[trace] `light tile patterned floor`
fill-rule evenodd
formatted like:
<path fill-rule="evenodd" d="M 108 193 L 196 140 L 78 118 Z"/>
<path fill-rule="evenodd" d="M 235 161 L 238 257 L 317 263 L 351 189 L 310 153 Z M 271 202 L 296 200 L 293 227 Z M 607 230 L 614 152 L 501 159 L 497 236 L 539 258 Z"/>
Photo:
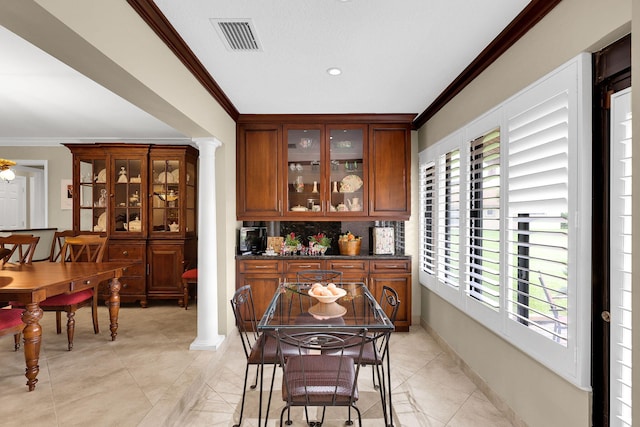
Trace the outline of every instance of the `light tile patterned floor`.
<path fill-rule="evenodd" d="M 155 426 L 164 425 L 187 426 L 232 426 L 238 418 L 245 361 L 238 336 L 231 334 L 219 352 L 189 351 L 189 345 L 195 337 L 196 308 L 193 304 L 187 312 L 171 302 L 153 302 L 146 310 L 132 305 L 121 308 L 118 339 L 110 342 L 107 309 L 100 306 L 100 335 L 92 334 L 89 308 L 78 311 L 73 352 L 66 351 L 66 334 L 55 335 L 55 314 L 46 312 L 42 322 L 44 334 L 37 388 L 29 394 L 25 385 L 23 352 L 12 352 L 13 342 L 11 337 L 0 338 L 0 426 Z M 410 333 L 395 333 L 392 338 L 392 378 L 394 411 L 393 418 L 396 426 L 463 427 L 506 427 L 511 425 L 495 408 L 421 327 L 413 327 Z M 370 369 L 365 369 L 360 376 L 360 399 L 358 403 L 365 427 L 383 425 L 379 396 L 372 386 Z M 257 391 L 248 391 L 243 427 L 257 426 Z M 324 427 L 343 426 L 347 416 L 346 409 L 328 408 Z M 274 393 L 268 426 L 277 425 L 282 403 L 279 390 Z M 293 426 L 305 426 L 302 410 L 292 411 Z"/>

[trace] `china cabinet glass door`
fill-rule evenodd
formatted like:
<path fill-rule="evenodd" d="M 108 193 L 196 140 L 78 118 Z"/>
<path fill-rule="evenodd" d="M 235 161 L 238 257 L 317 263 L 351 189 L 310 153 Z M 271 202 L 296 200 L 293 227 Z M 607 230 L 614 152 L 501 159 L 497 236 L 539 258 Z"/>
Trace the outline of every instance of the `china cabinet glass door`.
<path fill-rule="evenodd" d="M 129 159 L 115 158 L 113 162 L 113 176 L 112 174 L 114 193 L 114 211 L 113 219 L 115 232 L 139 233 L 143 232 L 144 215 L 143 205 L 145 205 L 142 184 L 142 172 L 143 164 L 142 160 L 136 159 Z"/>
<path fill-rule="evenodd" d="M 291 127 L 286 130 L 287 146 L 287 198 L 285 207 L 289 215 L 295 215 L 299 213 L 306 216 L 311 212 L 324 212 L 325 207 L 321 195 L 324 191 L 322 180 L 322 152 L 323 145 L 322 130 L 318 128 L 306 127 Z"/>
<path fill-rule="evenodd" d="M 152 232 L 172 232 L 176 233 L 180 231 L 180 209 L 181 203 L 184 203 L 184 195 L 180 193 L 180 160 L 152 160 L 153 195 L 152 200 Z M 194 171 L 187 175 L 191 182 Z M 195 191 L 192 186 L 191 190 L 195 195 Z M 191 212 L 195 217 L 195 213 Z"/>
<path fill-rule="evenodd" d="M 364 150 L 364 143 L 365 127 L 358 125 L 345 125 L 341 126 L 329 126 L 327 130 L 329 141 L 328 145 L 329 151 L 328 173 L 330 185 L 329 208 L 329 214 L 344 216 L 345 215 L 362 215 L 366 205 L 365 178 L 364 173 L 366 165 L 366 158 Z"/>
<path fill-rule="evenodd" d="M 108 200 L 106 160 L 104 157 L 103 159 L 81 159 L 79 162 L 79 219 L 79 229 L 82 231 L 96 231 L 103 232 L 107 231 L 107 212 Z"/>

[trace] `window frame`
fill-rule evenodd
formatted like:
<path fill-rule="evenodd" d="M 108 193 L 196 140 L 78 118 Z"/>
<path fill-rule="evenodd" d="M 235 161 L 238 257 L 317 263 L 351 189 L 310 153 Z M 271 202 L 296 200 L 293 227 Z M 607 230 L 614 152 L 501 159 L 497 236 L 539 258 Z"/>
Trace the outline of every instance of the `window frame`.
<path fill-rule="evenodd" d="M 577 386 L 586 389 L 590 389 L 590 373 L 591 241 L 591 59 L 589 54 L 582 53 L 489 111 L 423 151 L 419 155 L 420 167 L 435 159 L 436 163 L 435 177 L 439 178 L 438 158 L 448 151 L 460 149 L 463 170 L 466 174 L 470 141 L 497 127 L 500 131 L 500 304 L 495 310 L 467 293 L 467 284 L 461 282 L 456 291 L 438 280 L 437 263 L 435 274 L 428 274 L 420 268 L 419 275 L 420 283 L 521 350 Z M 552 95 L 559 90 L 565 90 L 569 93 L 568 120 L 568 220 L 567 309 L 568 323 L 566 347 L 509 317 L 507 295 L 509 291 L 508 256 L 508 213 L 509 203 L 507 178 L 510 134 L 507 126 L 508 118 Z M 461 183 L 461 223 L 460 240 L 464 246 L 460 248 L 460 278 L 464 279 L 467 274 L 465 257 L 468 251 L 467 218 L 468 176 Z M 420 237 L 424 236 L 424 211 L 421 199 L 420 209 L 421 219 Z"/>

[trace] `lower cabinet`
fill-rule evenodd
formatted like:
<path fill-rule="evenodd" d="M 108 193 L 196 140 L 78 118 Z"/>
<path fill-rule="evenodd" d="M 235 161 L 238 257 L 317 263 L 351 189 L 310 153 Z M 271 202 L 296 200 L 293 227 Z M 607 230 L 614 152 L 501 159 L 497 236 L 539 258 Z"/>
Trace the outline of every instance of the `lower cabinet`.
<path fill-rule="evenodd" d="M 319 270 L 323 269 L 341 271 L 345 282 L 365 282 L 378 302 L 384 285 L 389 286 L 396 291 L 401 302 L 395 324 L 397 331 L 408 331 L 411 323 L 411 262 L 410 258 L 389 259 L 383 260 L 371 258 L 333 259 L 309 257 L 305 259 L 238 259 L 236 263 L 236 289 L 246 285 L 251 285 L 257 321 L 262 317 L 279 285 L 283 281 L 295 282 L 297 273 L 306 270 Z"/>
<path fill-rule="evenodd" d="M 193 239 L 168 239 L 146 240 L 110 239 L 106 249 L 105 261 L 119 261 L 134 262 L 133 266 L 127 269 L 124 274 L 119 280 L 121 284 L 120 297 L 122 302 L 139 302 L 142 308 L 147 307 L 149 299 L 175 299 L 180 306 L 184 306 L 184 296 L 181 276 L 186 264 L 195 263 L 197 250 L 197 240 Z M 107 282 L 99 286 L 100 299 L 107 300 L 109 295 Z"/>
<path fill-rule="evenodd" d="M 147 247 L 147 257 L 149 267 L 147 285 L 147 294 L 149 299 L 177 299 L 180 306 L 184 306 L 184 295 L 181 276 L 184 270 L 184 245 L 181 243 L 175 244 L 171 242 L 159 241 L 151 241 Z"/>
<path fill-rule="evenodd" d="M 277 290 L 282 278 L 283 272 L 283 263 L 279 260 L 245 260 L 236 262 L 236 290 L 246 285 L 250 285 L 254 302 L 256 321 L 259 321 L 266 310 L 274 295 Z M 250 319 L 249 313 L 244 313 L 243 318 Z M 245 325 L 246 327 L 251 328 L 251 325 Z"/>
<path fill-rule="evenodd" d="M 142 307 L 147 307 L 146 280 L 146 241 L 115 241 L 113 240 L 108 243 L 105 259 L 108 261 L 116 261 L 135 262 L 134 266 L 127 268 L 123 275 L 119 280 L 121 284 L 120 297 L 121 302 L 139 302 Z M 109 295 L 107 282 L 100 285 L 100 294 L 101 298 L 107 300 Z"/>
<path fill-rule="evenodd" d="M 411 264 L 410 260 L 404 260 L 382 261 L 376 260 L 370 262 L 370 272 L 368 285 L 376 300 L 380 301 L 383 287 L 387 286 L 395 290 L 398 294 L 398 298 L 400 301 L 395 323 L 396 331 L 409 331 L 409 327 L 411 323 Z"/>

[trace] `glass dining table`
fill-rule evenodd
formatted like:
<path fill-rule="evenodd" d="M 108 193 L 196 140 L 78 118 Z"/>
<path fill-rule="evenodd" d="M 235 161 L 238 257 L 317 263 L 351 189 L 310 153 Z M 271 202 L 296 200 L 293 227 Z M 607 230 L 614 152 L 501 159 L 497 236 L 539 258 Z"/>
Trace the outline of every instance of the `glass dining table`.
<path fill-rule="evenodd" d="M 333 330 L 358 332 L 366 329 L 368 335 L 375 345 L 378 340 L 388 336 L 394 330 L 394 326 L 365 283 L 359 282 L 345 282 L 337 286 L 344 291 L 339 291 L 337 298 L 327 298 L 333 302 L 321 302 L 324 298 L 316 298 L 309 294 L 312 284 L 306 283 L 285 282 L 279 286 L 257 327 L 260 333 L 264 333 L 275 336 L 276 331 L 289 328 L 298 329 L 302 327 L 306 330 L 321 333 L 325 333 Z M 383 359 L 379 362 L 384 365 L 386 377 L 382 382 L 381 400 L 386 426 L 393 426 L 392 413 L 390 374 L 390 361 L 388 348 L 382 348 L 378 353 Z M 388 344 L 388 340 L 382 341 Z"/>

